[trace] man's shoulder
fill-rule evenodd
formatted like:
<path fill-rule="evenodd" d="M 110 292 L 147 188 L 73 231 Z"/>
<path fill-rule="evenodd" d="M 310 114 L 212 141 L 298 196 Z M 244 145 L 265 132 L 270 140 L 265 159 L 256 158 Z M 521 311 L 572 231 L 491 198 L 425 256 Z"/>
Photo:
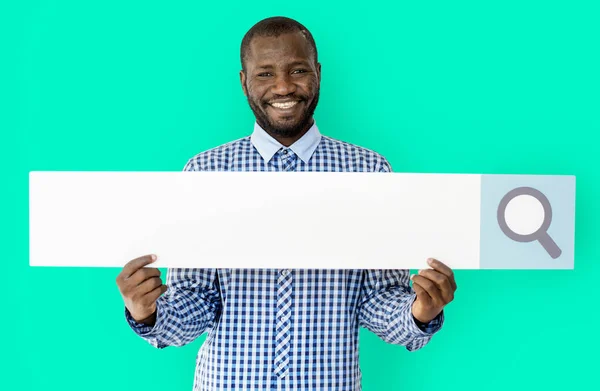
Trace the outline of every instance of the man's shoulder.
<path fill-rule="evenodd" d="M 198 171 L 213 170 L 227 166 L 231 157 L 235 153 L 251 153 L 253 148 L 250 139 L 250 135 L 242 138 L 235 140 L 226 143 L 204 151 L 197 154 L 188 160 L 184 168 L 184 171 Z"/>
<path fill-rule="evenodd" d="M 339 155 L 339 157 L 346 160 L 350 159 L 355 161 L 359 161 L 365 164 L 369 167 L 368 171 L 381 171 L 390 172 L 392 171 L 391 166 L 387 159 L 381 154 L 373 150 L 354 144 L 327 136 L 322 136 L 322 140 L 321 142 L 323 149 L 331 153 Z"/>

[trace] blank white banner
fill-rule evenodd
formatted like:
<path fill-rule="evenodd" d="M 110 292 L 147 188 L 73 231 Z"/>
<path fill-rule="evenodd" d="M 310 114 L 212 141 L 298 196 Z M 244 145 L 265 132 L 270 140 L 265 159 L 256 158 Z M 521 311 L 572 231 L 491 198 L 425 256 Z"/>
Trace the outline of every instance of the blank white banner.
<path fill-rule="evenodd" d="M 482 269 L 480 246 L 482 175 L 442 174 L 284 172 L 30 172 L 30 265 L 35 266 L 66 266 L 121 267 L 131 259 L 148 254 L 158 254 L 158 260 L 153 267 L 228 268 L 394 269 L 401 268 L 424 268 L 428 257 L 437 258 L 455 269 Z M 535 268 L 565 268 L 543 262 Z M 526 213 L 518 213 L 516 218 L 531 219 Z"/>

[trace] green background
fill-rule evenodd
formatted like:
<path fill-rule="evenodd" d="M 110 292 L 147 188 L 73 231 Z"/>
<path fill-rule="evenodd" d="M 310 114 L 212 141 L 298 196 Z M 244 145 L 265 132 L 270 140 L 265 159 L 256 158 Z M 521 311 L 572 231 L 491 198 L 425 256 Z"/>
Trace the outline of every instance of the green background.
<path fill-rule="evenodd" d="M 456 271 L 459 288 L 454 302 L 446 308 L 446 325 L 424 349 L 413 353 L 385 343 L 366 330 L 361 330 L 361 361 L 364 390 L 415 390 L 598 389 L 598 279 L 600 275 L 597 223 L 600 218 L 598 174 L 600 81 L 599 4 L 593 1 L 344 2 L 340 1 L 269 2 L 235 1 L 208 3 L 197 1 L 54 1 L 3 2 L 0 8 L 0 110 L 2 190 L 0 208 L 3 281 L 2 285 L 0 390 L 191 390 L 195 356 L 205 336 L 185 347 L 157 350 L 135 336 L 124 321 L 122 301 L 114 281 L 119 269 L 28 267 L 28 171 L 35 170 L 179 171 L 191 155 L 251 133 L 254 119 L 239 85 L 239 45 L 246 30 L 263 17 L 284 15 L 298 19 L 314 33 L 322 65 L 321 101 L 316 113 L 317 124 L 324 134 L 376 150 L 387 157 L 397 172 L 539 174 L 577 175 L 576 268 L 570 271 Z"/>

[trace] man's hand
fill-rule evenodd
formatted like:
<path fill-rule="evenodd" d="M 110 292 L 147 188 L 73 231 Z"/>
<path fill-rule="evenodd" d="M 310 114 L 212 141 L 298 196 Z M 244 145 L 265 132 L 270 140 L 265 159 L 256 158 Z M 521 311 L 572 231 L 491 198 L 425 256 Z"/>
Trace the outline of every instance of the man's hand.
<path fill-rule="evenodd" d="M 127 263 L 117 277 L 116 281 L 126 306 L 135 321 L 141 323 L 151 326 L 155 325 L 156 317 L 156 300 L 167 290 L 167 286 L 162 284 L 160 276 L 160 271 L 156 268 L 145 268 L 145 266 L 155 261 L 156 255 L 147 255 L 135 259 Z"/>
<path fill-rule="evenodd" d="M 420 270 L 418 274 L 411 276 L 413 283 L 413 288 L 417 294 L 417 298 L 412 306 L 412 315 L 419 321 L 423 323 L 427 323 L 434 319 L 443 309 L 449 303 L 453 300 L 457 287 L 452 270 L 440 261 L 430 258 L 427 263 L 433 268 Z"/>

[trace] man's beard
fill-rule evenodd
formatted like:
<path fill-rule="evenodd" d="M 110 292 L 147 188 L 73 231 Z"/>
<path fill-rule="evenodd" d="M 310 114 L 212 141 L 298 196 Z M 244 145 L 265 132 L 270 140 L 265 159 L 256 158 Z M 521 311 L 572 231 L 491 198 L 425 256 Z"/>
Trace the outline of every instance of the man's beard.
<path fill-rule="evenodd" d="M 313 115 L 318 103 L 320 91 L 318 89 L 313 100 L 297 123 L 292 123 L 288 125 L 284 125 L 273 123 L 267 113 L 260 108 L 250 97 L 248 93 L 248 102 L 254 114 L 258 124 L 260 126 L 268 133 L 288 138 L 291 137 L 295 137 L 311 125 Z M 297 96 L 301 100 L 306 101 L 306 98 Z"/>

